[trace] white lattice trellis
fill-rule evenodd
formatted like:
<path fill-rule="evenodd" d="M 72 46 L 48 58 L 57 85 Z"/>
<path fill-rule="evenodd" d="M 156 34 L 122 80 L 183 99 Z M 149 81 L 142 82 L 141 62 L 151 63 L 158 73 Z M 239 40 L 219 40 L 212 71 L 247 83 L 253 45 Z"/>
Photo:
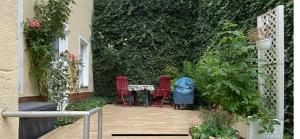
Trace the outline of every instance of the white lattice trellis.
<path fill-rule="evenodd" d="M 276 114 L 276 118 L 280 120 L 281 125 L 275 127 L 275 130 L 273 134 L 257 134 L 252 136 L 253 139 L 283 139 L 283 132 L 284 110 L 284 6 L 280 5 L 274 9 L 262 15 L 257 18 L 257 26 L 261 29 L 266 33 L 268 37 L 272 39 L 272 45 L 270 49 L 262 51 L 258 51 L 258 58 L 264 61 L 259 63 L 260 71 L 269 75 L 272 76 L 271 81 L 267 83 L 262 77 L 264 75 L 259 75 L 258 79 L 260 84 L 259 89 L 263 97 L 265 105 L 271 110 L 273 110 Z M 260 125 L 253 125 L 254 129 L 255 128 Z"/>

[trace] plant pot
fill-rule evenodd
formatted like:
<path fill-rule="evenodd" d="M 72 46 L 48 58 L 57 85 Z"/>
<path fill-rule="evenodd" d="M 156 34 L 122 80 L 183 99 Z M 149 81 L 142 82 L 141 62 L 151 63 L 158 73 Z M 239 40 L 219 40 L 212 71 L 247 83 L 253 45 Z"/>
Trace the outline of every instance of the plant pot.
<path fill-rule="evenodd" d="M 256 42 L 257 49 L 260 51 L 264 51 L 270 49 L 272 45 L 272 39 L 270 38 L 268 39 L 261 40 Z"/>
<path fill-rule="evenodd" d="M 234 127 L 234 128 L 238 130 L 240 134 L 240 136 L 244 137 L 246 139 L 264 139 L 268 138 L 277 139 L 282 139 L 283 137 L 283 124 L 279 125 L 275 125 L 274 128 L 274 132 L 272 133 L 266 133 L 268 132 L 260 133 L 260 132 L 263 128 L 260 124 L 261 120 L 259 118 L 257 121 L 253 121 L 249 120 L 252 119 L 252 116 L 248 116 L 248 118 L 249 122 L 242 121 L 235 124 Z M 279 122 L 282 123 L 283 123 L 283 121 Z"/>

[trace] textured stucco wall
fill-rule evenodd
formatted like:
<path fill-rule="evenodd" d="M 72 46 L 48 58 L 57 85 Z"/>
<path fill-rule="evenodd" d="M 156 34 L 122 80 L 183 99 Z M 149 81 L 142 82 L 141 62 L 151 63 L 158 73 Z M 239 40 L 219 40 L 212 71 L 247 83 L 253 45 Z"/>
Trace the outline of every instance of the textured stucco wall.
<path fill-rule="evenodd" d="M 80 50 L 79 35 L 81 36 L 89 42 L 89 47 L 88 45 L 89 51 L 89 78 L 89 84 L 88 88 L 81 89 L 81 92 L 92 92 L 94 91 L 93 86 L 93 81 L 92 64 L 92 60 L 91 41 L 91 21 L 93 9 L 93 0 L 75 0 L 76 5 L 73 5 L 69 23 L 69 28 L 70 32 L 69 39 L 69 50 L 74 53 L 78 55 L 80 54 Z"/>
<path fill-rule="evenodd" d="M 17 0 L 0 0 L 0 43 L 1 41 L 0 48 L 0 112 L 5 110 L 12 111 L 16 111 L 18 108 L 18 88 L 17 90 L 18 84 L 18 54 L 17 21 Z M 4 118 L 0 115 L 0 138 L 13 139 L 18 137 L 18 118 Z"/>
<path fill-rule="evenodd" d="M 91 27 L 90 29 L 93 6 L 93 0 L 74 0 L 76 4 L 72 6 L 72 12 L 69 19 L 68 28 L 70 32 L 68 40 L 69 40 L 68 46 L 68 50 L 72 53 L 79 55 L 80 48 L 79 41 L 79 36 L 81 36 L 87 40 L 91 45 L 90 41 L 91 35 Z M 26 50 L 26 46 L 24 46 L 24 93 L 20 94 L 21 98 L 23 96 L 35 96 L 39 95 L 36 87 L 36 83 L 31 79 L 29 74 L 30 64 L 28 51 Z M 28 18 L 32 18 L 34 16 L 34 12 L 33 8 L 35 0 L 27 0 L 25 1 L 24 2 L 24 20 Z M 89 64 L 90 69 L 89 76 L 89 87 L 84 89 L 81 89 L 81 92 L 93 92 L 93 88 L 92 57 L 91 46 L 89 46 L 89 57 L 90 55 Z"/>
<path fill-rule="evenodd" d="M 37 96 L 39 95 L 37 85 L 35 81 L 31 78 L 29 74 L 30 66 L 29 53 L 25 46 L 24 45 L 23 60 L 24 69 L 23 76 L 23 80 L 24 78 L 23 85 L 24 85 L 23 89 L 23 93 L 20 94 L 20 96 Z M 23 5 L 23 14 L 24 20 L 25 20 L 34 16 L 34 10 L 33 5 L 34 7 L 35 0 L 24 0 Z M 23 44 L 26 45 L 25 41 L 25 39 Z"/>

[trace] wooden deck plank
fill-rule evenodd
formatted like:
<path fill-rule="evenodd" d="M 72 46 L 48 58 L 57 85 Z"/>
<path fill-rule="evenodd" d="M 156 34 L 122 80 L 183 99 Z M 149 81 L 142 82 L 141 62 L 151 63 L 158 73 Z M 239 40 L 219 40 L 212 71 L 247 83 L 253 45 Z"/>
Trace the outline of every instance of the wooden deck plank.
<path fill-rule="evenodd" d="M 126 136 L 122 137 L 118 136 L 110 136 L 113 134 L 171 134 L 188 134 L 188 130 L 194 121 L 201 122 L 200 118 L 201 112 L 198 110 L 193 111 L 187 110 L 175 110 L 169 106 L 164 108 L 154 107 L 127 107 L 112 105 L 105 105 L 103 108 L 103 138 L 106 139 L 164 139 L 180 139 L 189 138 L 191 137 L 178 136 L 180 137 L 172 136 L 171 137 L 165 136 L 152 136 L 148 137 L 144 136 L 140 137 L 134 136 Z M 73 124 L 65 126 L 58 128 L 51 132 L 40 138 L 42 139 L 81 139 L 82 137 L 83 120 L 81 119 Z M 97 114 L 95 114 L 91 117 L 90 138 L 95 139 L 97 136 Z"/>

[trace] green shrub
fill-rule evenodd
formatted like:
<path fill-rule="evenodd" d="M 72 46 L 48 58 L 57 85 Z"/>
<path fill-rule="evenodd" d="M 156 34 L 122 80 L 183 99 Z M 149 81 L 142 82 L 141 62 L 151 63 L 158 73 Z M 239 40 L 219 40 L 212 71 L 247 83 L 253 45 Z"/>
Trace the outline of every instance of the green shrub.
<path fill-rule="evenodd" d="M 101 97 L 93 97 L 93 98 L 86 100 L 78 102 L 70 103 L 66 108 L 66 110 L 71 111 L 87 111 L 97 107 L 101 107 L 110 101 L 110 99 Z M 56 123 L 56 127 L 62 126 L 66 125 L 71 124 L 77 121 L 80 117 L 58 117 Z"/>
<path fill-rule="evenodd" d="M 194 75 L 194 69 L 193 64 L 189 61 L 183 61 L 183 63 L 182 76 L 193 77 Z"/>
<path fill-rule="evenodd" d="M 208 112 L 204 113 L 203 118 L 202 116 L 203 122 L 201 125 L 193 125 L 190 129 L 190 135 L 191 135 L 193 139 L 211 139 L 208 137 L 213 137 L 225 139 L 237 139 L 237 136 L 235 131 L 232 127 L 232 126 L 234 122 L 232 116 L 227 113 L 223 111 L 219 111 L 221 112 Z"/>
<path fill-rule="evenodd" d="M 197 31 L 196 35 L 198 40 L 201 45 L 206 46 L 210 44 L 217 32 L 221 31 L 220 21 L 226 20 L 230 20 L 234 22 L 239 25 L 239 28 L 246 31 L 256 26 L 257 22 L 257 17 L 270 10 L 274 8 L 279 4 L 280 0 L 234 0 L 236 1 L 228 0 L 199 0 L 199 4 L 197 9 L 198 13 L 198 19 L 196 23 Z M 285 45 L 285 96 L 285 115 L 284 132 L 289 135 L 293 136 L 293 112 L 294 108 L 293 97 L 294 92 L 293 88 L 294 84 L 293 75 L 294 72 L 293 67 L 293 54 L 294 46 L 293 42 L 294 30 L 294 19 L 293 21 L 294 6 L 293 1 L 287 0 L 282 0 L 285 6 L 284 8 L 285 23 L 284 33 Z"/>
<path fill-rule="evenodd" d="M 225 26 L 223 27 L 223 31 L 218 34 L 211 46 L 207 50 L 196 65 L 194 78 L 198 88 L 202 91 L 202 95 L 206 96 L 210 101 L 221 106 L 226 111 L 230 113 L 234 113 L 240 116 L 247 118 L 248 116 L 252 116 L 256 119 L 261 118 L 263 128 L 268 132 L 273 132 L 273 125 L 278 124 L 278 123 L 274 121 L 275 117 L 274 112 L 270 110 L 263 105 L 263 101 L 258 90 L 258 68 L 257 63 L 260 59 L 257 59 L 255 46 L 250 44 L 247 37 L 240 31 L 235 29 L 237 25 L 225 21 Z M 267 75 L 259 73 L 268 81 Z"/>
<path fill-rule="evenodd" d="M 184 61 L 182 62 L 183 66 L 181 70 L 180 70 L 174 66 L 169 66 L 171 65 L 165 66 L 167 67 L 163 70 L 163 74 L 166 75 L 170 76 L 171 78 L 171 89 L 174 90 L 174 86 L 176 81 L 180 78 L 184 76 L 192 77 L 194 74 L 194 69 L 192 63 L 188 61 Z"/>
<path fill-rule="evenodd" d="M 227 29 L 224 31 L 219 33 L 219 35 L 202 57 L 196 65 L 195 74 L 194 78 L 198 87 L 202 92 L 202 94 L 208 97 L 213 103 L 218 104 L 222 106 L 224 110 L 235 113 L 241 115 L 251 115 L 257 112 L 261 102 L 260 95 L 257 88 L 258 83 L 257 80 L 257 67 L 255 51 L 256 50 L 254 46 L 249 45 L 247 38 L 242 32 L 238 31 L 231 31 Z M 226 23 L 231 25 L 224 27 L 229 28 L 237 25 Z"/>

